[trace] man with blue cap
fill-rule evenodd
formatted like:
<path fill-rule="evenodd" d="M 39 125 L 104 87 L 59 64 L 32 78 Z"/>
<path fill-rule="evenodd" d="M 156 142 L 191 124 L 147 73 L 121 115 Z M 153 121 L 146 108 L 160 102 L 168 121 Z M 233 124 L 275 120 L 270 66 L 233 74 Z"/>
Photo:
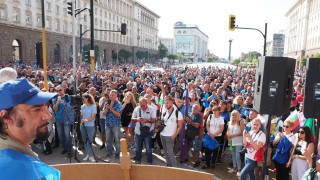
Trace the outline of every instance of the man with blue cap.
<path fill-rule="evenodd" d="M 49 134 L 47 127 L 49 121 L 52 117 L 45 104 L 45 103 L 58 95 L 55 93 L 42 92 L 25 78 L 21 78 L 4 82 L 0 86 L 0 164 L 1 178 L 8 179 L 60 179 L 60 172 L 57 170 L 47 165 L 40 161 L 37 154 L 31 150 L 30 145 L 35 138 L 46 140 Z"/>

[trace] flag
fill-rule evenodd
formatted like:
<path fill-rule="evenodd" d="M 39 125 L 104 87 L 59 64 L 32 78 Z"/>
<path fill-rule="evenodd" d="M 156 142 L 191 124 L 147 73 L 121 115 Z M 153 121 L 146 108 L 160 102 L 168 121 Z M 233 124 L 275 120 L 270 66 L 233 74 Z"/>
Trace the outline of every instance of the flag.
<path fill-rule="evenodd" d="M 297 110 L 296 110 L 292 112 L 287 119 L 292 120 L 290 121 L 294 122 L 294 124 L 293 129 L 295 133 L 298 128 L 299 130 L 300 125 L 299 116 L 299 114 Z"/>
<path fill-rule="evenodd" d="M 96 84 L 96 76 L 93 70 L 93 80 L 95 86 Z"/>
<path fill-rule="evenodd" d="M 33 65 L 34 70 L 37 70 L 37 61 L 34 61 L 34 67 Z"/>
<path fill-rule="evenodd" d="M 133 68 L 132 70 L 132 74 L 133 80 L 135 77 L 135 72 Z"/>
<path fill-rule="evenodd" d="M 171 81 L 172 85 L 176 83 L 176 71 L 174 71 L 172 79 L 172 83 Z"/>
<path fill-rule="evenodd" d="M 311 118 L 307 118 L 305 121 L 304 126 L 306 126 L 310 128 L 312 136 L 312 138 L 311 138 L 314 143 L 315 141 L 315 128 L 316 130 L 315 124 L 315 120 Z"/>
<path fill-rule="evenodd" d="M 158 103 L 161 107 L 164 103 L 164 99 L 163 94 L 162 92 Z"/>
<path fill-rule="evenodd" d="M 182 129 L 180 135 L 180 145 L 179 143 L 180 151 L 180 158 L 183 163 L 185 162 L 185 158 L 188 151 L 186 136 L 186 124 L 183 124 Z M 185 117 L 188 116 L 189 106 L 189 93 L 187 88 L 186 92 L 185 101 L 185 113 L 184 111 Z"/>

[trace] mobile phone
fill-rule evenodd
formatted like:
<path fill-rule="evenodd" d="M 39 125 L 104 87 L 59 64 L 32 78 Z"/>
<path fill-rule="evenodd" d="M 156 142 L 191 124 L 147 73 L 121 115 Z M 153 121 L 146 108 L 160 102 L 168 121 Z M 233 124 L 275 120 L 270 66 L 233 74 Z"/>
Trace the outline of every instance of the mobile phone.
<path fill-rule="evenodd" d="M 109 99 L 107 102 L 108 106 L 109 105 L 111 104 L 111 100 Z"/>

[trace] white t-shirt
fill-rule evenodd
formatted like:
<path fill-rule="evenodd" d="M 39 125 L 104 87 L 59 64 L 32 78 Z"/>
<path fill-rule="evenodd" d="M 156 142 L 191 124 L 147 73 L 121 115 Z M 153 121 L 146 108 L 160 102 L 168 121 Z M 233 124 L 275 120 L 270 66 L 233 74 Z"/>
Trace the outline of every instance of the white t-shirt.
<path fill-rule="evenodd" d="M 236 124 L 237 125 L 231 125 L 231 123 L 229 123 L 228 131 L 230 132 L 227 132 L 231 135 L 240 133 L 241 131 L 240 125 Z M 243 144 L 242 136 L 239 136 L 231 138 L 232 142 L 232 146 L 242 146 Z"/>
<path fill-rule="evenodd" d="M 295 134 L 291 133 L 289 134 L 287 134 L 285 135 L 292 144 L 294 144 L 296 140 L 297 136 Z M 275 140 L 278 140 L 280 137 L 278 132 L 275 138 Z"/>
<path fill-rule="evenodd" d="M 177 125 L 176 109 L 173 109 L 172 113 L 169 119 L 168 118 L 170 114 L 167 110 L 162 115 L 162 119 L 163 119 L 166 126 L 160 134 L 163 136 L 167 136 L 171 137 L 172 136 L 176 133 L 177 129 Z M 182 122 L 183 118 L 182 114 L 179 110 L 178 113 L 178 120 L 181 120 Z M 164 115 L 166 116 L 163 116 Z"/>
<path fill-rule="evenodd" d="M 208 122 L 206 123 L 210 123 L 210 131 L 211 133 L 215 133 L 219 131 L 220 127 L 220 125 L 224 125 L 225 123 L 224 124 L 224 119 L 220 116 L 219 118 L 215 118 L 211 113 L 208 118 Z M 216 136 L 220 136 L 223 134 L 221 133 L 218 135 Z"/>
<path fill-rule="evenodd" d="M 139 118 L 140 116 L 140 108 L 141 110 L 141 117 L 145 119 L 150 120 L 154 118 L 156 118 L 156 110 L 150 106 L 148 104 L 146 111 L 143 111 L 140 106 L 136 107 L 133 112 L 132 117 L 133 118 Z M 146 124 L 141 123 L 143 125 L 141 126 L 146 126 L 150 127 L 150 131 L 152 131 L 154 129 L 155 123 L 144 123 Z M 135 128 L 135 133 L 139 135 L 140 135 L 140 123 L 141 122 L 137 122 Z"/>
<path fill-rule="evenodd" d="M 106 119 L 106 117 L 107 116 L 103 115 L 103 110 L 100 110 L 100 119 Z M 106 97 L 102 97 L 101 99 L 100 97 L 99 103 L 99 107 L 102 105 L 103 101 L 103 99 Z M 103 107 L 104 107 L 104 106 L 103 105 Z"/>
<path fill-rule="evenodd" d="M 253 141 L 257 144 L 260 142 L 263 142 L 263 146 L 265 144 L 266 138 L 265 134 L 261 131 L 260 132 L 259 130 L 257 134 L 252 130 L 249 132 L 251 136 Z M 246 141 L 248 142 L 246 157 L 252 160 L 254 160 L 254 157 L 257 151 L 254 149 L 250 143 L 250 141 L 247 137 Z"/>

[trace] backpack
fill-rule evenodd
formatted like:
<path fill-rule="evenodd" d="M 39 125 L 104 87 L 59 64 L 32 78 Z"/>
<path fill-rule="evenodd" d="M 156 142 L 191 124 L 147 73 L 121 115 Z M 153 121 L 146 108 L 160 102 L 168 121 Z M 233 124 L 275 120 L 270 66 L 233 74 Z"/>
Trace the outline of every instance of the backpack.
<path fill-rule="evenodd" d="M 67 94 L 65 98 L 67 102 L 62 111 L 62 121 L 64 125 L 73 125 L 75 121 L 74 118 L 74 112 L 72 107 L 70 103 L 68 103 L 69 97 Z"/>

